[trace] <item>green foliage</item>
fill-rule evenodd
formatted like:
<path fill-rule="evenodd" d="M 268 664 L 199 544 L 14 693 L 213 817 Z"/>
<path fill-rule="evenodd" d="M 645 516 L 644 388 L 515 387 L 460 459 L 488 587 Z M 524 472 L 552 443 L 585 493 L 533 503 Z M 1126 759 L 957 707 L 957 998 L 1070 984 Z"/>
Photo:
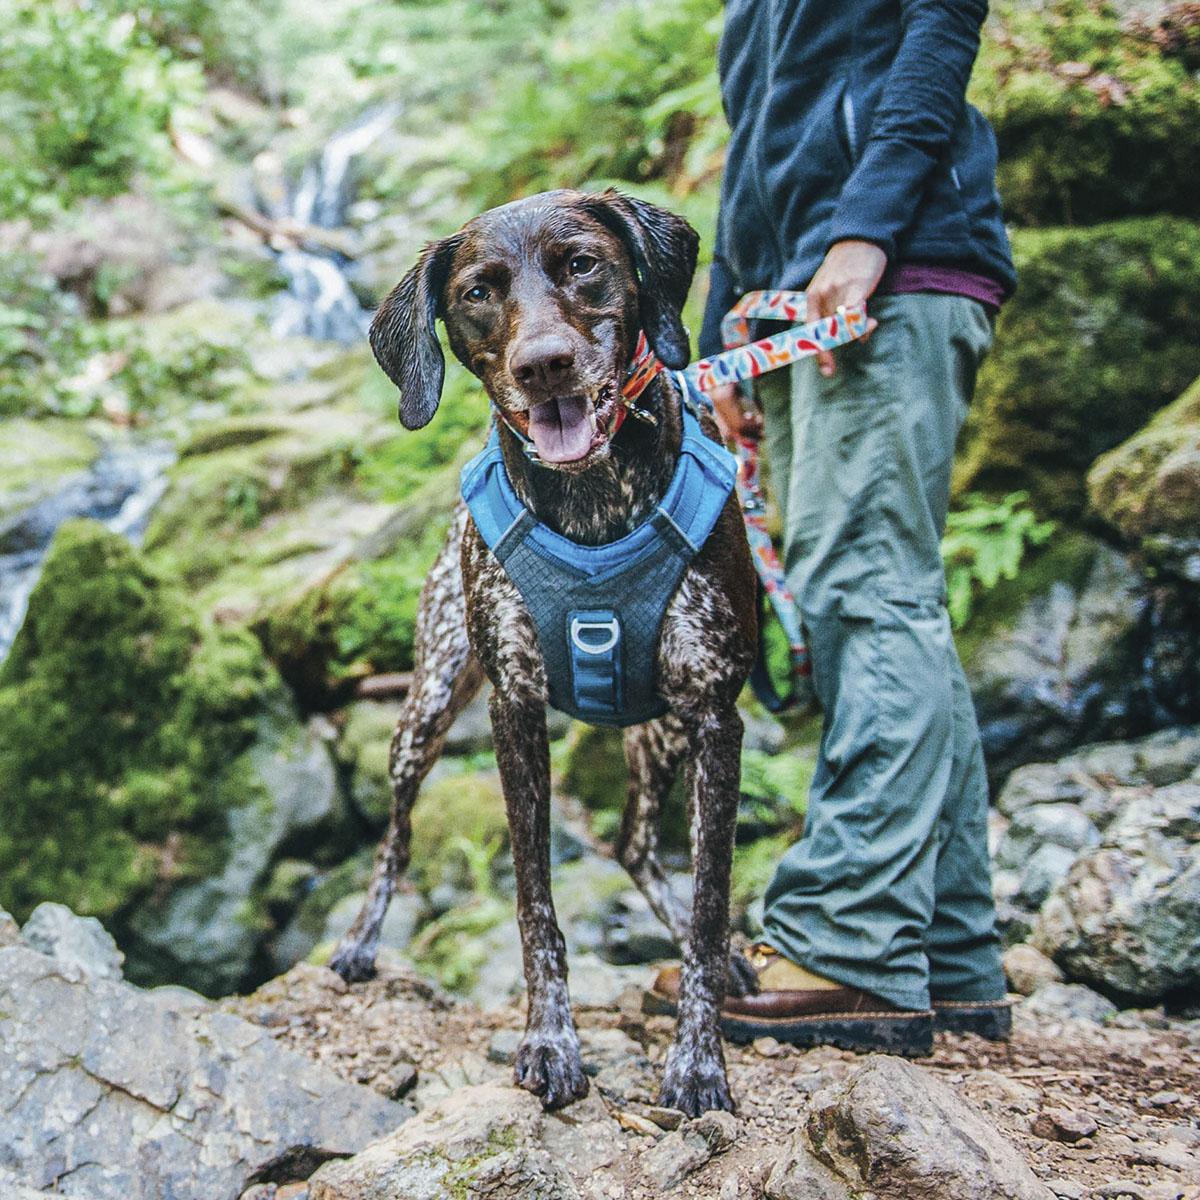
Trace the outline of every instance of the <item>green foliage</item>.
<path fill-rule="evenodd" d="M 336 659 L 333 665 L 334 673 L 353 673 L 367 665 L 373 671 L 411 669 L 413 662 L 413 643 L 419 597 L 430 567 L 445 538 L 446 522 L 440 521 L 423 529 L 417 537 L 386 558 L 361 564 L 355 573 L 355 585 L 347 593 L 338 615 L 335 628 Z"/>
<path fill-rule="evenodd" d="M 1009 218 L 1025 224 L 1072 224 L 1161 212 L 1200 217 L 1200 190 L 1196 186 L 1196 165 L 1200 160 L 1200 84 L 1175 46 L 1178 40 L 1123 20 L 1114 7 L 1100 0 L 1055 0 L 1044 6 L 1010 0 L 994 8 L 973 79 L 971 96 L 994 123 L 1001 155 L 999 184 Z"/>
<path fill-rule="evenodd" d="M 81 912 L 109 918 L 156 883 L 186 873 L 199 845 L 220 836 L 227 807 L 246 798 L 229 772 L 235 757 L 252 739 L 256 715 L 279 688 L 255 641 L 243 632 L 204 630 L 182 596 L 155 574 L 125 540 L 90 521 L 72 521 L 59 529 L 30 602 L 28 616 L 0 673 L 0 795 L 4 796 L 5 820 L 0 830 L 0 903 L 20 916 L 45 899 L 61 900 Z"/>
<path fill-rule="evenodd" d="M 955 627 L 964 626 L 970 618 L 977 593 L 992 590 L 1001 579 L 1014 580 L 1028 548 L 1044 545 L 1056 528 L 1055 521 L 1041 521 L 1027 505 L 1029 493 L 1017 491 L 995 501 L 975 493 L 962 497 L 962 506 L 949 513 L 941 551 L 946 565 L 950 617 Z"/>
<path fill-rule="evenodd" d="M 1013 240 L 1021 286 L 999 315 L 994 349 L 982 369 L 967 426 L 964 450 L 955 471 L 955 491 L 997 494 L 1026 489 L 1040 514 L 1076 520 L 1085 505 L 1084 473 L 1097 456 L 1132 435 L 1158 409 L 1176 398 L 1200 372 L 1200 225 L 1179 219 L 1160 217 L 1136 219 L 1083 229 L 1017 231 Z"/>
<path fill-rule="evenodd" d="M 792 833 L 782 833 L 754 841 L 747 845 L 735 847 L 731 880 L 731 902 L 734 908 L 743 908 L 762 897 L 773 875 L 779 860 L 796 839 Z"/>
<path fill-rule="evenodd" d="M 720 29 L 720 5 L 712 0 L 669 0 L 651 5 L 627 0 L 620 4 L 598 8 L 580 6 L 535 45 L 535 63 L 524 63 L 497 82 L 492 102 L 479 113 L 465 164 L 480 200 L 495 204 L 529 192 L 605 179 L 633 181 L 695 177 L 712 171 L 725 136 L 714 69 L 716 45 Z"/>
<path fill-rule="evenodd" d="M 808 793 L 816 761 L 811 756 L 793 751 L 774 755 L 750 748 L 742 750 L 740 791 L 744 799 L 751 802 L 760 818 L 774 823 L 782 813 L 786 819 L 802 818 L 806 810 Z"/>
<path fill-rule="evenodd" d="M 198 80 L 194 72 L 138 39 L 136 18 L 113 5 L 85 5 L 66 0 L 0 0 L 0 20 L 6 33 L 0 48 L 0 99 L 6 115 L 0 137 L 0 217 L 48 213 L 85 195 L 112 196 L 124 189 L 137 169 L 163 170 L 167 152 L 165 130 L 173 102 L 194 92 Z"/>
<path fill-rule="evenodd" d="M 44 273 L 29 256 L 15 254 L 0 256 L 0 418 L 43 411 L 61 411 L 73 395 L 64 381 L 80 367 L 88 343 L 88 332 L 75 299 L 57 288 L 53 279 Z"/>

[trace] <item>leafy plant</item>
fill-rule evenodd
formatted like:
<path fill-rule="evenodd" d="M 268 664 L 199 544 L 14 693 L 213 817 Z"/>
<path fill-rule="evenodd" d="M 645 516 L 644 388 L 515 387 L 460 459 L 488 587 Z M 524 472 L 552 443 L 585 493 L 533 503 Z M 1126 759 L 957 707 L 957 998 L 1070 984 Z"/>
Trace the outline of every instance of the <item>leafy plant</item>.
<path fill-rule="evenodd" d="M 188 65 L 173 61 L 163 49 L 139 41 L 135 16 L 100 5 L 86 5 L 63 0 L 0 0 L 0 15 L 6 35 L 0 45 L 0 100 L 6 116 L 0 134 L 0 217 L 45 215 L 84 196 L 113 196 L 124 189 L 137 169 L 163 169 L 170 155 L 165 132 L 173 103 L 198 89 L 198 74 Z"/>
<path fill-rule="evenodd" d="M 990 590 L 1002 579 L 1014 579 L 1028 548 L 1045 544 L 1056 528 L 1055 521 L 1041 520 L 1027 505 L 1029 493 L 1017 490 L 996 501 L 974 492 L 962 497 L 963 507 L 949 513 L 941 551 L 946 567 L 950 616 L 955 627 L 962 627 L 969 621 L 978 592 Z"/>

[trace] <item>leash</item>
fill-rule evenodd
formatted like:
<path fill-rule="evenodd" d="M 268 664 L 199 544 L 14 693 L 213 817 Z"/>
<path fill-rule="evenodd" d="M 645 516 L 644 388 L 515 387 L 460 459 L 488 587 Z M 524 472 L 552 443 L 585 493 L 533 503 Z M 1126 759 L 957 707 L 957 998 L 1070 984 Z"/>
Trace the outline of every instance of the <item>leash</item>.
<path fill-rule="evenodd" d="M 701 395 L 716 386 L 741 382 L 863 337 L 868 328 L 865 306 L 846 306 L 832 316 L 805 324 L 806 294 L 792 291 L 756 291 L 745 294 L 723 318 L 721 329 L 725 352 L 700 360 L 680 373 Z M 811 659 L 795 603 L 766 524 L 766 504 L 761 482 L 758 439 L 737 435 L 734 440 L 738 469 L 736 489 L 759 582 L 760 605 L 765 598 L 783 631 L 789 647 L 790 677 L 787 693 L 778 691 L 768 669 L 764 621 L 760 620 L 758 650 L 750 681 L 755 696 L 771 712 L 776 713 L 799 706 L 810 707 L 814 700 Z M 751 342 L 750 319 L 801 322 L 780 333 Z"/>

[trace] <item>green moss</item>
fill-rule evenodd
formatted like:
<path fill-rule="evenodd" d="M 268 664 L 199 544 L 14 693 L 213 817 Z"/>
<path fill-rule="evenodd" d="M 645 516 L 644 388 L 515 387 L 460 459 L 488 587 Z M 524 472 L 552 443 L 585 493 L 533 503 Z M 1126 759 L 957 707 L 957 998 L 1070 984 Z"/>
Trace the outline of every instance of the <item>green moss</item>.
<path fill-rule="evenodd" d="M 25 622 L 0 673 L 0 793 L 5 799 L 5 821 L 0 831 L 0 903 L 21 915 L 46 898 L 61 901 L 82 912 L 110 918 L 152 886 L 202 868 L 207 850 L 224 835 L 226 808 L 245 801 L 246 790 L 232 766 L 254 736 L 256 714 L 279 694 L 279 683 L 252 637 L 230 630 L 205 631 L 184 598 L 145 563 L 125 540 L 88 521 L 72 521 L 62 526 L 49 552 Z"/>
<path fill-rule="evenodd" d="M 743 908 L 762 897 L 773 875 L 779 860 L 795 840 L 795 835 L 784 833 L 757 840 L 747 845 L 735 847 L 731 883 L 731 902 L 735 908 Z"/>
<path fill-rule="evenodd" d="M 1200 516 L 1200 379 L 1176 401 L 1155 415 L 1146 427 L 1095 463 L 1088 478 L 1092 507 L 1128 541 L 1144 548 L 1159 538 L 1195 544 Z"/>
<path fill-rule="evenodd" d="M 955 480 L 956 492 L 977 491 L 996 494 L 1027 490 L 1038 513 L 1074 520 L 1085 505 L 1084 473 L 1095 458 L 1136 431 L 1154 411 L 1175 398 L 1200 372 L 1200 225 L 1166 217 L 1132 220 L 1086 229 L 1019 232 L 1013 240 L 1021 284 L 999 318 L 993 353 L 983 366 Z"/>
<path fill-rule="evenodd" d="M 480 969 L 488 959 L 490 951 L 482 936 L 497 926 L 507 917 L 511 916 L 511 906 L 492 896 L 476 896 L 449 910 L 425 926 L 409 946 L 408 953 L 420 970 L 431 975 L 450 991 L 463 992 L 470 990 L 477 981 Z"/>
<path fill-rule="evenodd" d="M 1195 185 L 1195 165 L 1200 159 L 1200 83 L 1167 40 L 1122 19 L 1114 7 L 1096 0 L 1054 0 L 1043 6 L 1008 0 L 992 8 L 969 95 L 993 122 L 1000 151 L 999 186 L 1008 219 L 1027 225 L 1088 223 L 1163 212 L 1200 218 L 1200 192 Z"/>
<path fill-rule="evenodd" d="M 487 890 L 489 883 L 487 869 L 508 841 L 508 828 L 504 798 L 497 775 L 456 774 L 424 786 L 413 814 L 410 877 L 421 890 L 427 891 L 443 882 Z M 485 865 L 481 878 L 480 862 Z"/>

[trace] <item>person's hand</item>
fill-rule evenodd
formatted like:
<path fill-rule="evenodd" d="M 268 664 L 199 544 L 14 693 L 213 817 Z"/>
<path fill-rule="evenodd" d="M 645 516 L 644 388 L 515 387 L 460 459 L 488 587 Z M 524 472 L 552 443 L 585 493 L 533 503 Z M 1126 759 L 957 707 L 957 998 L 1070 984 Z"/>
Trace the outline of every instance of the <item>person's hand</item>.
<path fill-rule="evenodd" d="M 749 408 L 743 404 L 735 384 L 724 384 L 712 389 L 709 393 L 713 403 L 714 416 L 723 439 L 727 442 L 740 438 L 756 441 L 762 436 L 763 420 L 762 413 L 757 407 Z"/>
<path fill-rule="evenodd" d="M 849 240 L 833 244 L 806 290 L 807 304 L 806 321 L 811 322 L 835 314 L 839 306 L 861 305 L 873 294 L 887 265 L 886 253 L 877 246 L 867 241 Z M 817 355 L 818 368 L 825 377 L 832 377 L 836 370 L 834 352 L 826 350 Z M 868 319 L 867 336 L 877 327 L 878 321 Z"/>

